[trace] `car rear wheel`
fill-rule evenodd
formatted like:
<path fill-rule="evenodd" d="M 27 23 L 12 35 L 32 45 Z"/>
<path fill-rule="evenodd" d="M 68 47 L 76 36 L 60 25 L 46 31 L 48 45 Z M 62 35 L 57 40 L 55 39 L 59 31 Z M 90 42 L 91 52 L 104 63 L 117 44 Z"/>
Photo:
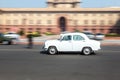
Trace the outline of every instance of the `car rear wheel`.
<path fill-rule="evenodd" d="M 56 47 L 52 46 L 50 48 L 49 46 L 48 52 L 47 50 L 48 54 L 53 55 L 57 54 L 57 50 Z"/>
<path fill-rule="evenodd" d="M 84 47 L 82 51 L 83 55 L 90 55 L 92 53 L 92 49 L 88 47 L 85 47 L 85 49 Z"/>

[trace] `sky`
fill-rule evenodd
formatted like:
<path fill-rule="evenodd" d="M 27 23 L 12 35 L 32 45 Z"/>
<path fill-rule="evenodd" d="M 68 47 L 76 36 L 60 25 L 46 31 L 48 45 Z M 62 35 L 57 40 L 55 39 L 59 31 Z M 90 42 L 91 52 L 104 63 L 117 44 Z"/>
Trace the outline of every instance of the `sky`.
<path fill-rule="evenodd" d="M 46 0 L 0 0 L 0 8 L 40 8 L 47 7 L 46 2 L 48 1 Z M 79 0 L 83 3 L 80 4 L 80 7 L 87 8 L 94 8 L 109 7 L 120 7 L 120 0 Z"/>

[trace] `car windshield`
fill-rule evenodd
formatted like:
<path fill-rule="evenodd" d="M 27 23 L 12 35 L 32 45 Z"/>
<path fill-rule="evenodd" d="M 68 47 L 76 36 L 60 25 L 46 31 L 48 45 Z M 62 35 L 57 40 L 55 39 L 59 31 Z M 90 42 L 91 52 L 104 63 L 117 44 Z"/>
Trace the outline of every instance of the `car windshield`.
<path fill-rule="evenodd" d="M 61 36 L 57 39 L 60 40 L 62 39 L 62 36 Z"/>
<path fill-rule="evenodd" d="M 62 40 L 69 41 L 67 40 L 71 40 L 72 36 L 71 38 L 71 35 L 67 35 L 63 37 Z"/>
<path fill-rule="evenodd" d="M 57 39 L 60 40 L 65 40 L 65 41 L 73 39 L 72 38 L 72 36 L 71 35 L 67 35 L 63 37 L 63 35 L 62 35 Z"/>

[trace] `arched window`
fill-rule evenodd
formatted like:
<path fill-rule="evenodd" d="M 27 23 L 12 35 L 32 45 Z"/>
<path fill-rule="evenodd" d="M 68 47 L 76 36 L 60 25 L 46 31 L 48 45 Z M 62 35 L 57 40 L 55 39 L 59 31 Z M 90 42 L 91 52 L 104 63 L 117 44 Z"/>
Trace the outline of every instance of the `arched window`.
<path fill-rule="evenodd" d="M 61 31 L 66 31 L 66 19 L 64 17 L 60 17 L 59 22 L 59 26 L 60 24 Z"/>

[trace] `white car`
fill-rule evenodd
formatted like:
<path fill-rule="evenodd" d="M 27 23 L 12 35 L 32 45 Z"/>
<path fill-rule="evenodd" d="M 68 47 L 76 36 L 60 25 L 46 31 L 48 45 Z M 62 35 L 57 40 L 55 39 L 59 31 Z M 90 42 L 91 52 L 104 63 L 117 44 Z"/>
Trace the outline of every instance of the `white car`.
<path fill-rule="evenodd" d="M 5 34 L 4 35 L 4 36 L 12 39 L 14 44 L 17 44 L 18 43 L 20 39 L 20 35 L 14 32 L 9 32 Z"/>
<path fill-rule="evenodd" d="M 90 55 L 90 54 L 95 52 L 96 51 L 101 49 L 100 46 L 100 42 L 94 40 L 90 40 L 85 34 L 81 33 L 64 33 L 66 34 L 61 34 L 60 37 L 60 39 L 56 40 L 47 40 L 44 44 L 44 45 L 43 49 L 49 53 L 49 54 L 53 55 L 58 53 L 59 52 L 81 52 L 85 55 Z"/>

